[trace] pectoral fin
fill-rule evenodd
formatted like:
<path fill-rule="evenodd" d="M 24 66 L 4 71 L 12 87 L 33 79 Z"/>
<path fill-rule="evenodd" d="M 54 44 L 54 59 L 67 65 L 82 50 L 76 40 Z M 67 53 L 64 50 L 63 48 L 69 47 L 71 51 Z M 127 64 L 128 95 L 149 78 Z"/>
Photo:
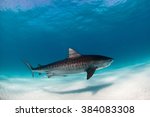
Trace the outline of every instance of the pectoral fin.
<path fill-rule="evenodd" d="M 93 68 L 89 68 L 86 70 L 87 74 L 87 80 L 88 80 L 92 77 L 96 70 L 96 67 L 91 67 Z"/>

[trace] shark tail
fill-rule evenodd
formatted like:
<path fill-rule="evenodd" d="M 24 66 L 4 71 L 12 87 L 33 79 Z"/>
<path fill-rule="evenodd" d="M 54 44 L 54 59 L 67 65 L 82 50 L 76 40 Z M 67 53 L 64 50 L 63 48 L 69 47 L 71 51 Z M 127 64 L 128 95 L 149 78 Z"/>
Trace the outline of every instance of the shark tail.
<path fill-rule="evenodd" d="M 33 70 L 34 68 L 30 65 L 32 64 L 28 64 L 30 63 L 24 61 L 24 64 L 28 67 L 32 74 L 32 77 L 34 77 L 34 74 Z"/>

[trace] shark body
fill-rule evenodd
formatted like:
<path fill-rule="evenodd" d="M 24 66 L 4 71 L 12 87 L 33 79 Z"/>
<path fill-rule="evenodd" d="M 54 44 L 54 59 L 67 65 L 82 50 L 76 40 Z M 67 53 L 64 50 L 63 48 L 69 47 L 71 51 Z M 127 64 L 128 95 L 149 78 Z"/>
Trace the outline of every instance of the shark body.
<path fill-rule="evenodd" d="M 50 64 L 44 65 L 39 65 L 39 67 L 33 68 L 29 63 L 25 63 L 32 72 L 32 76 L 34 76 L 34 72 L 38 72 L 39 74 L 44 73 L 46 73 L 48 77 L 49 78 L 53 76 L 64 76 L 68 74 L 71 74 L 83 72 L 87 72 L 87 80 L 91 78 L 96 70 L 97 69 L 102 69 L 109 66 L 113 61 L 113 59 L 109 57 L 98 55 L 82 55 L 77 52 L 74 50 L 70 48 L 69 49 L 69 54 L 68 58 Z"/>

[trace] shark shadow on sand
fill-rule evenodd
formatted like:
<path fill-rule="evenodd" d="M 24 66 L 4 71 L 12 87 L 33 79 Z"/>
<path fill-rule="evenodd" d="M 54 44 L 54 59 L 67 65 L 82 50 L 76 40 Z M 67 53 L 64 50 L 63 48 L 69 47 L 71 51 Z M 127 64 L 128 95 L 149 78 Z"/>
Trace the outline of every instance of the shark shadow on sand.
<path fill-rule="evenodd" d="M 104 84 L 92 86 L 88 86 L 84 88 L 74 90 L 62 91 L 59 92 L 55 91 L 51 91 L 44 89 L 46 91 L 51 93 L 62 94 L 71 94 L 82 93 L 89 92 L 93 94 L 94 95 L 99 92 L 99 91 L 112 85 L 112 83 L 107 83 L 109 84 Z"/>

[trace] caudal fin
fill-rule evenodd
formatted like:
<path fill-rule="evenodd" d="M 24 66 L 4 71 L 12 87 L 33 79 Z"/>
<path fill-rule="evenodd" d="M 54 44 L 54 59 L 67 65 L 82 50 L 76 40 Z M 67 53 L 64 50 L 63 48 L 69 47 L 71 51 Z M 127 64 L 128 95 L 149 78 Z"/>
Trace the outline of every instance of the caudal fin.
<path fill-rule="evenodd" d="M 34 77 L 33 67 L 28 63 L 24 61 L 24 63 L 30 70 L 32 74 L 32 77 Z"/>

